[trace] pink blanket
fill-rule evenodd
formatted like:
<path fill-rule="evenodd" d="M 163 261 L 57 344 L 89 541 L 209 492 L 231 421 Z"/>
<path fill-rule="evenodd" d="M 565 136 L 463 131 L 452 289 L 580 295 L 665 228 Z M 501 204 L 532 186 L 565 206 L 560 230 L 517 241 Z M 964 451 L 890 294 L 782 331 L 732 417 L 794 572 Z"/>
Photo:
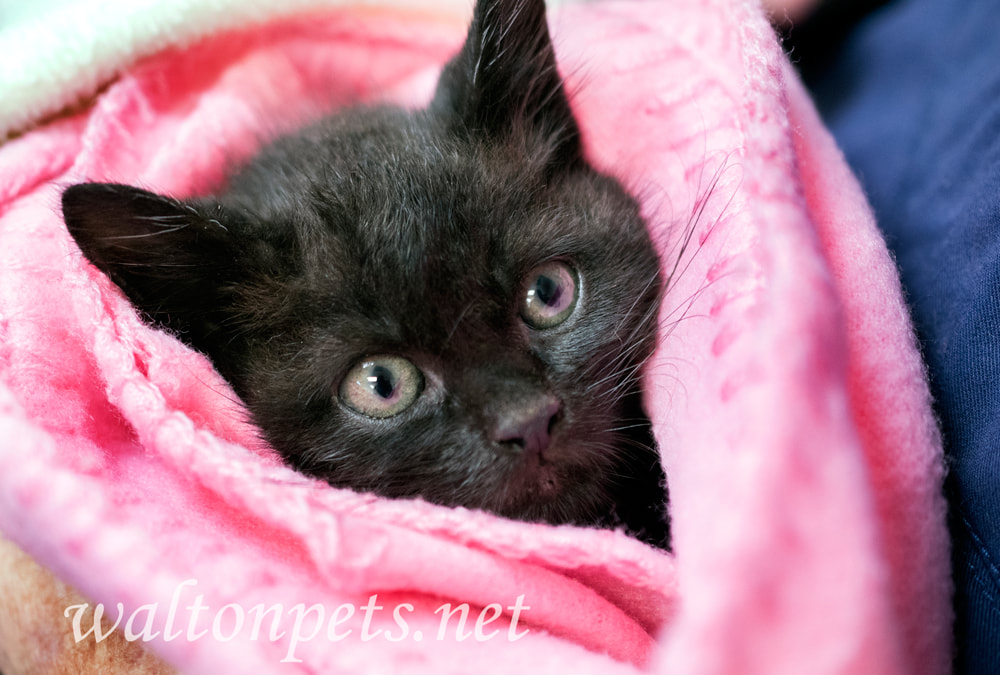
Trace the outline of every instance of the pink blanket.
<path fill-rule="evenodd" d="M 670 484 L 675 551 L 663 555 L 617 532 L 527 524 L 416 501 L 390 501 L 332 488 L 285 468 L 244 422 L 242 406 L 204 358 L 142 323 L 117 288 L 83 259 L 58 215 L 60 188 L 84 180 L 126 182 L 181 196 L 210 191 L 266 135 L 351 101 L 389 100 L 417 105 L 429 97 L 438 69 L 461 42 L 466 26 L 451 16 L 349 7 L 269 23 L 160 53 L 121 76 L 84 112 L 56 119 L 0 146 L 0 531 L 104 608 L 111 622 L 185 672 L 530 673 L 946 673 L 950 657 L 949 579 L 940 447 L 924 376 L 895 270 L 860 191 L 752 0 L 679 0 L 657 3 L 610 0 L 552 12 L 555 45 L 593 162 L 621 178 L 641 199 L 668 273 L 680 259 L 662 314 L 660 346 L 647 375 L 646 395 Z"/>

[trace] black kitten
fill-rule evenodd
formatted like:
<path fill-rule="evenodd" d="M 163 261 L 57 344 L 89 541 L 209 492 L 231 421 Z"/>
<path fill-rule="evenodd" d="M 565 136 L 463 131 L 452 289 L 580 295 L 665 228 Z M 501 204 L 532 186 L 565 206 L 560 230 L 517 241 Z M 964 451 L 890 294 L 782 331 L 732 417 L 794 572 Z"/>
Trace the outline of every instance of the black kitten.
<path fill-rule="evenodd" d="M 639 369 L 654 348 L 661 281 L 658 262 L 636 204 L 615 181 L 593 170 L 582 158 L 580 135 L 557 72 L 542 0 L 479 0 L 464 48 L 445 68 L 430 107 L 414 112 L 388 106 L 351 109 L 267 147 L 214 198 L 180 201 L 122 185 L 82 184 L 65 190 L 61 206 L 69 229 L 87 258 L 112 278 L 152 323 L 168 328 L 209 357 L 246 403 L 268 441 L 295 468 L 343 486 L 394 497 L 418 496 L 440 504 L 479 508 L 517 519 L 612 527 L 622 525 L 645 541 L 667 548 L 665 480 L 640 400 Z"/>

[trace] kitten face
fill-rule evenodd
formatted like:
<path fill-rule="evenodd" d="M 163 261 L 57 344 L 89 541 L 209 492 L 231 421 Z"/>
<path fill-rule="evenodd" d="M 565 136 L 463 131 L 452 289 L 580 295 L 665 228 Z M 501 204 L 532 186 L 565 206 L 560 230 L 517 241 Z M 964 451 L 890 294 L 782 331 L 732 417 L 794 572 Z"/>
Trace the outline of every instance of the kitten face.
<path fill-rule="evenodd" d="M 435 99 L 425 111 L 409 112 L 389 107 L 353 109 L 271 145 L 231 180 L 227 191 L 210 199 L 182 203 L 126 186 L 86 184 L 69 188 L 62 199 L 66 223 L 86 256 L 113 279 L 154 323 L 165 326 L 209 356 L 247 404 L 267 439 L 294 467 L 335 484 L 395 497 L 419 496 L 437 503 L 486 509 L 512 518 L 604 525 L 624 524 L 653 543 L 666 546 L 663 476 L 639 398 L 638 369 L 654 347 L 660 281 L 659 265 L 635 203 L 616 182 L 594 171 L 582 159 L 577 129 L 556 71 L 541 0 L 480 0 L 464 50 L 445 68 Z"/>

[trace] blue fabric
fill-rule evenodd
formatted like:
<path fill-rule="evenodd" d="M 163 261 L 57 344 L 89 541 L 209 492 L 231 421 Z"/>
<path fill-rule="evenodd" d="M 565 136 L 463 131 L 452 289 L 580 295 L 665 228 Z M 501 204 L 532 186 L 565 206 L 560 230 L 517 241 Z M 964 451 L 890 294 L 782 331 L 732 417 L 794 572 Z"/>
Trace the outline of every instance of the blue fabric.
<path fill-rule="evenodd" d="M 896 0 L 862 17 L 824 60 L 820 70 L 806 70 L 820 110 L 864 185 L 899 267 L 929 371 L 950 465 L 948 485 L 956 592 L 956 674 L 1000 675 L 1000 3 L 995 0 Z"/>

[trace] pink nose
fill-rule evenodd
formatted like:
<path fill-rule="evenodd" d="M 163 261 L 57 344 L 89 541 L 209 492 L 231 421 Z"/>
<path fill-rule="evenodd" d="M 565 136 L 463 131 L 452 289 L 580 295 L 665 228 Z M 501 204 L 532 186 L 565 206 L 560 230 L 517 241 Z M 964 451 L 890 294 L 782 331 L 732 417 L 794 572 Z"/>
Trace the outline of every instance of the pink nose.
<path fill-rule="evenodd" d="M 550 443 L 550 433 L 561 407 L 560 401 L 551 395 L 545 394 L 504 412 L 496 422 L 492 439 L 497 442 L 519 447 L 528 453 L 539 454 L 548 448 Z"/>

